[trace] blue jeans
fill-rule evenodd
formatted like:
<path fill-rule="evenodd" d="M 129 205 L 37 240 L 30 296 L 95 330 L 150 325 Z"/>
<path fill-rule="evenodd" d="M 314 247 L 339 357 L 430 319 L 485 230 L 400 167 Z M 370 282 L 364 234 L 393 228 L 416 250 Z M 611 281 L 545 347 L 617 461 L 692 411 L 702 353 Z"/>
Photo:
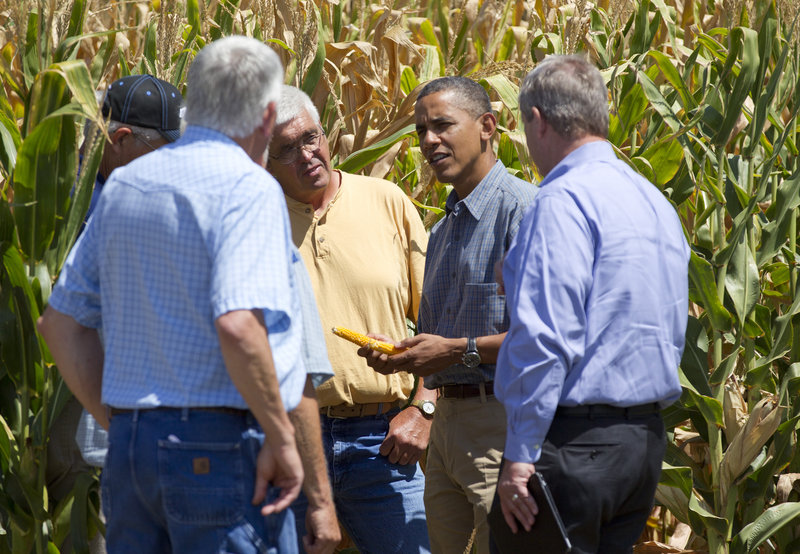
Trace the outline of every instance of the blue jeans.
<path fill-rule="evenodd" d="M 390 419 L 397 411 L 382 415 L 339 419 L 321 416 L 323 443 L 339 521 L 362 554 L 377 554 L 430 552 L 423 499 L 424 477 L 419 465 L 400 465 L 391 463 L 379 453 L 379 448 L 388 431 Z M 298 539 L 305 534 L 305 516 L 308 505 L 306 497 L 301 495 L 292 506 L 295 516 Z"/>
<path fill-rule="evenodd" d="M 102 477 L 103 508 L 108 521 L 106 531 L 108 553 L 176 552 L 295 553 L 297 548 L 293 514 L 290 509 L 267 517 L 260 515 L 260 507 L 251 504 L 254 487 L 256 458 L 263 442 L 263 433 L 252 415 L 176 409 L 157 409 L 114 415 L 109 434 L 109 449 Z M 272 486 L 268 492 L 269 499 L 274 499 L 280 491 Z"/>

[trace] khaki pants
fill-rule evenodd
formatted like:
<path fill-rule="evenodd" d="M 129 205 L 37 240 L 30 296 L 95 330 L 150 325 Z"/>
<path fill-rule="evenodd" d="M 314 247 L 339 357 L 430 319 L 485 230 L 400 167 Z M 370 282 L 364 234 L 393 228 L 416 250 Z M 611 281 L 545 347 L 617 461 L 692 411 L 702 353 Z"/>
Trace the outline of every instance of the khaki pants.
<path fill-rule="evenodd" d="M 489 553 L 489 531 L 487 519 L 495 491 L 506 435 L 506 419 L 504 407 L 493 395 L 483 400 L 479 397 L 464 399 L 439 398 L 433 424 L 426 468 L 426 480 L 424 497 L 431 548 L 433 554 L 462 554 L 467 547 L 472 531 L 476 529 L 475 543 L 479 554 Z"/>

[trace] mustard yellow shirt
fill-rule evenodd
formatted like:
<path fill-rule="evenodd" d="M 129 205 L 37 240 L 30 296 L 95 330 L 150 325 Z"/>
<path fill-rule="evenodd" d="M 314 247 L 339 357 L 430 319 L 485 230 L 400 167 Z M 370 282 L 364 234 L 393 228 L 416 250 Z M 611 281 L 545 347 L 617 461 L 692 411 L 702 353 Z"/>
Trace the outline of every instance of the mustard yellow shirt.
<path fill-rule="evenodd" d="M 374 372 L 357 353 L 357 346 L 332 334 L 329 329 L 337 325 L 362 333 L 375 332 L 400 340 L 407 336 L 406 316 L 414 322 L 418 313 L 423 277 L 427 235 L 414 205 L 395 184 L 381 179 L 341 173 L 341 186 L 323 213 L 315 214 L 311 206 L 286 197 L 294 241 L 302 256 L 310 276 L 325 334 L 328 353 L 335 376 L 316 389 L 320 406 L 391 401 L 408 398 L 413 387 L 413 376 L 405 372 L 387 376 Z"/>

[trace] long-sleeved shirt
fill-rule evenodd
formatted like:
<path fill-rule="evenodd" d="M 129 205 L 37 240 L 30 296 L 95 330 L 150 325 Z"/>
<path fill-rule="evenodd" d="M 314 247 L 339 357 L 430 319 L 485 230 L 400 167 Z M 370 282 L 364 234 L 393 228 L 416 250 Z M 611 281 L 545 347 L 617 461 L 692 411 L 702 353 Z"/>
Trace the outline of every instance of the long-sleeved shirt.
<path fill-rule="evenodd" d="M 677 370 L 683 350 L 688 312 L 688 271 L 689 249 L 677 214 L 661 192 L 616 157 L 610 145 L 603 140 L 583 145 L 564 158 L 542 181 L 539 194 L 526 215 L 504 263 L 503 275 L 510 308 L 510 329 L 499 354 L 495 392 L 507 409 L 508 430 L 504 457 L 512 461 L 535 463 L 558 406 L 605 404 L 622 407 L 658 402 L 663 408 L 678 398 L 681 392 Z"/>
<path fill-rule="evenodd" d="M 214 323 L 216 318 L 233 310 L 262 309 L 285 409 L 293 409 L 301 398 L 306 376 L 300 357 L 301 324 L 293 318 L 301 310 L 290 268 L 292 249 L 289 224 L 283 194 L 277 182 L 228 137 L 209 129 L 189 126 L 180 141 L 160 148 L 111 173 L 90 221 L 67 260 L 49 302 L 53 308 L 72 317 L 84 327 L 101 328 L 104 341 L 103 402 L 117 408 L 188 407 L 225 406 L 244 409 L 248 407 L 227 373 Z"/>
<path fill-rule="evenodd" d="M 472 192 L 461 200 L 454 189 L 446 200 L 446 216 L 435 225 L 431 232 L 427 256 L 418 325 L 419 333 L 430 333 L 449 338 L 476 337 L 500 334 L 507 330 L 509 321 L 506 309 L 506 296 L 498 292 L 494 268 L 509 247 L 518 229 L 525 210 L 533 199 L 537 189 L 534 185 L 512 176 L 501 162 L 497 161 Z M 471 369 L 460 363 L 425 378 L 425 386 L 429 388 L 452 384 L 475 384 L 494 380 L 495 364 L 483 364 Z"/>

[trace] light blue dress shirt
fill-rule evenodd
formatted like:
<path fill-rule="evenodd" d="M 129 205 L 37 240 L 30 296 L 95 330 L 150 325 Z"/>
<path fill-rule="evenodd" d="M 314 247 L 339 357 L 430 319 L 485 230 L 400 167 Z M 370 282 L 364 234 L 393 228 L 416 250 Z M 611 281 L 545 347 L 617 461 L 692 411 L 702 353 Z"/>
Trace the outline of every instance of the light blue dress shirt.
<path fill-rule="evenodd" d="M 418 320 L 418 331 L 450 338 L 487 336 L 506 332 L 508 324 L 505 295 L 499 294 L 493 268 L 509 247 L 518 229 L 525 210 L 536 194 L 536 186 L 510 175 L 502 163 L 498 160 L 489 172 L 466 198 L 460 200 L 454 189 L 446 200 L 446 216 L 435 225 L 431 232 L 426 257 L 423 288 Z M 425 386 L 429 388 L 452 384 L 474 384 L 494 381 L 495 364 L 483 364 L 473 370 L 461 364 L 455 365 L 425 378 Z"/>
<path fill-rule="evenodd" d="M 688 312 L 688 271 L 689 249 L 677 213 L 659 190 L 618 159 L 607 141 L 590 142 L 569 154 L 544 179 L 539 193 L 524 219 L 504 263 L 503 276 L 509 304 L 510 328 L 499 353 L 495 392 L 506 408 L 508 423 L 505 458 L 514 461 L 536 463 L 557 406 L 605 404 L 621 407 L 657 402 L 664 408 L 681 395 L 677 369 L 682 355 Z"/>
<path fill-rule="evenodd" d="M 214 323 L 216 318 L 233 310 L 262 309 L 285 409 L 293 409 L 301 398 L 306 376 L 300 357 L 301 323 L 291 324 L 300 307 L 290 266 L 292 259 L 291 237 L 283 192 L 275 180 L 228 137 L 209 129 L 189 126 L 183 137 L 114 171 L 107 181 L 95 212 L 68 259 L 49 301 L 53 309 L 71 316 L 83 326 L 102 329 L 105 354 L 102 399 L 105 404 L 120 408 L 225 406 L 246 409 L 246 405 L 226 371 Z"/>

